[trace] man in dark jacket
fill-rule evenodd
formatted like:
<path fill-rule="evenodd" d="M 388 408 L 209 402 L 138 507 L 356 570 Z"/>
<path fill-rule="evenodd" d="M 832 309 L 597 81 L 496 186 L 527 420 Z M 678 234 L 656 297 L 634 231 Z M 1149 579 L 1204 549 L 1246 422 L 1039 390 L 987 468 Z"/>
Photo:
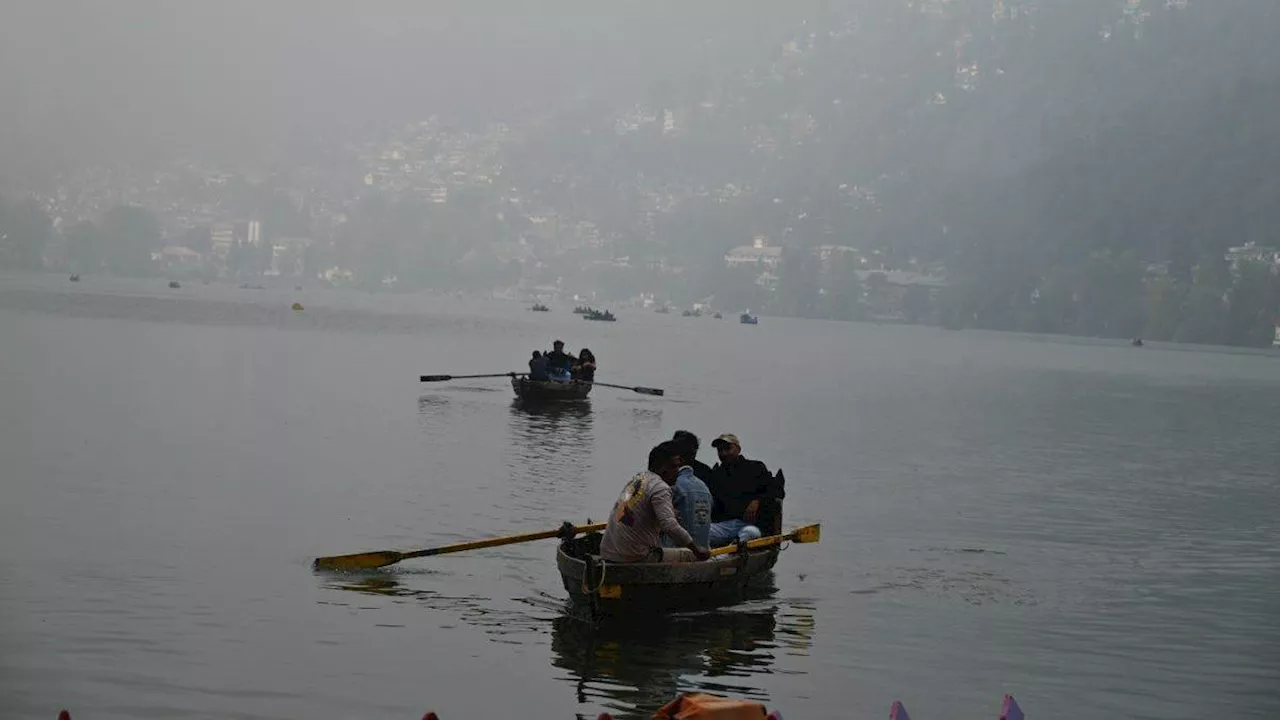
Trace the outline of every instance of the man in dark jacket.
<path fill-rule="evenodd" d="M 539 351 L 535 350 L 529 362 L 529 379 L 533 381 L 545 381 L 549 380 L 548 369 L 548 362 L 545 356 Z"/>
<path fill-rule="evenodd" d="M 560 340 L 555 340 L 553 344 L 553 350 L 543 356 L 547 359 L 548 371 L 558 370 L 567 373 L 570 371 L 577 359 L 571 354 L 564 351 L 564 342 Z"/>
<path fill-rule="evenodd" d="M 700 447 L 699 438 L 694 434 L 686 430 L 677 430 L 673 436 L 672 441 L 678 444 L 681 449 L 684 462 L 692 468 L 695 476 L 705 483 L 709 481 L 712 473 L 712 468 L 696 459 L 696 455 Z"/>
<path fill-rule="evenodd" d="M 744 529 L 753 526 L 757 532 L 775 533 L 781 530 L 781 502 L 785 496 L 784 481 L 780 474 L 775 477 L 762 462 L 743 457 L 738 437 L 733 434 L 722 434 L 712 444 L 721 460 L 712 470 L 707 484 L 713 495 L 712 526 L 710 536 L 712 548 L 736 542 Z"/>

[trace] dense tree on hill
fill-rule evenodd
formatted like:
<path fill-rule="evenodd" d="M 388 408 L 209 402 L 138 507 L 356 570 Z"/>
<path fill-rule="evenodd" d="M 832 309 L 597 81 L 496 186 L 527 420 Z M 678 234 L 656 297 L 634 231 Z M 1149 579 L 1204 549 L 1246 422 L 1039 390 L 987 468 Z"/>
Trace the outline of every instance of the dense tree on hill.
<path fill-rule="evenodd" d="M 150 254 L 160 249 L 161 232 L 159 222 L 153 213 L 141 207 L 129 205 L 122 205 L 113 208 L 106 213 L 101 224 L 101 230 L 106 250 L 105 256 L 108 266 L 117 274 L 128 276 L 144 276 L 150 274 L 153 267 Z"/>
<path fill-rule="evenodd" d="M 91 222 L 85 221 L 73 225 L 65 231 L 68 262 L 73 273 L 90 273 L 99 271 L 103 268 L 106 252 L 105 241 L 100 228 Z"/>
<path fill-rule="evenodd" d="M 44 265 L 44 251 L 53 234 L 53 226 L 49 216 L 38 203 L 32 200 L 16 202 L 0 197 L 0 266 L 24 270 L 41 270 Z"/>
<path fill-rule="evenodd" d="M 183 233 L 181 240 L 181 244 L 185 247 L 202 255 L 206 255 L 210 253 L 212 249 L 212 233 L 211 228 L 207 225 L 199 225 L 189 229 Z"/>

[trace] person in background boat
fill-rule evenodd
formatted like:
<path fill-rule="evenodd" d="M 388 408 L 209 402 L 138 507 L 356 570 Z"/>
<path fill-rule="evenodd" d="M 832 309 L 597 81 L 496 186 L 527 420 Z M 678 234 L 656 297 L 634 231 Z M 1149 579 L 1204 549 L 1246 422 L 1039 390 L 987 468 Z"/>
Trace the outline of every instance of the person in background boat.
<path fill-rule="evenodd" d="M 673 506 L 680 524 L 693 538 L 695 544 L 704 547 L 709 546 L 709 540 L 711 520 L 712 496 L 706 484 L 697 477 L 695 468 L 691 466 L 697 451 L 697 437 L 686 431 L 683 436 L 678 433 L 671 443 L 675 445 L 679 453 L 679 467 L 676 480 L 671 489 Z M 663 547 L 679 547 L 673 539 L 663 535 Z"/>
<path fill-rule="evenodd" d="M 596 360 L 594 354 L 587 348 L 583 348 L 580 352 L 576 363 L 573 368 L 573 379 L 589 382 L 593 382 L 596 369 Z"/>
<path fill-rule="evenodd" d="M 539 351 L 535 350 L 529 362 L 529 379 L 533 381 L 546 381 L 550 379 L 548 373 L 548 362 L 546 357 Z"/>
<path fill-rule="evenodd" d="M 635 475 L 627 484 L 613 507 L 600 548 L 600 555 L 606 561 L 620 563 L 688 562 L 708 559 L 708 548 L 696 544 L 692 536 L 680 524 L 672 503 L 672 486 L 677 480 L 680 463 L 679 446 L 668 441 L 653 448 L 648 457 L 648 470 Z M 664 533 L 680 547 L 664 549 L 660 543 Z"/>
<path fill-rule="evenodd" d="M 700 447 L 700 440 L 695 434 L 686 430 L 677 430 L 674 434 L 672 440 L 681 446 L 684 462 L 692 468 L 696 477 L 705 483 L 709 481 L 712 471 L 711 467 L 697 459 L 696 455 Z"/>
<path fill-rule="evenodd" d="M 711 444 L 717 451 L 720 461 L 713 469 L 708 484 L 714 499 L 710 537 L 711 547 L 718 547 L 744 539 L 760 537 L 762 528 L 772 533 L 779 531 L 781 520 L 781 501 L 785 496 L 783 481 L 772 474 L 763 462 L 748 459 L 742 455 L 739 439 L 733 434 L 722 434 Z"/>
<path fill-rule="evenodd" d="M 564 342 L 560 340 L 556 340 L 553 344 L 553 350 L 544 356 L 547 358 L 549 371 L 557 371 L 561 370 L 565 373 L 569 373 L 577 360 L 574 356 L 564 351 Z"/>

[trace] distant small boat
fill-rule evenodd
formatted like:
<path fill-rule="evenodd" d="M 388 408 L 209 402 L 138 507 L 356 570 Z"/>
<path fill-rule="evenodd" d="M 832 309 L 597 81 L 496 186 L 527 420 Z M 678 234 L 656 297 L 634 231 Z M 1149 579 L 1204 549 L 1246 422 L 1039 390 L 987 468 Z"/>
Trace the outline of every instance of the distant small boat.
<path fill-rule="evenodd" d="M 670 308 L 664 305 L 659 307 L 654 311 L 658 314 L 670 314 Z"/>
<path fill-rule="evenodd" d="M 1145 342 L 1140 338 L 1135 338 L 1131 341 L 1131 345 L 1135 347 L 1143 347 Z"/>
<path fill-rule="evenodd" d="M 544 304 L 538 303 L 531 306 L 530 310 L 534 312 L 549 312 L 550 308 Z"/>
<path fill-rule="evenodd" d="M 80 275 L 78 274 L 73 274 L 69 277 L 70 282 L 79 282 L 80 280 Z"/>
<path fill-rule="evenodd" d="M 585 320 L 590 320 L 612 322 L 616 321 L 614 314 L 609 311 L 600 311 L 592 310 L 583 316 Z"/>
<path fill-rule="evenodd" d="M 291 307 L 293 311 L 300 311 L 304 310 L 304 306 L 298 302 L 294 302 Z"/>
<path fill-rule="evenodd" d="M 591 307 L 587 306 L 576 306 L 573 311 L 574 315 L 575 314 L 585 315 L 595 311 Z"/>
<path fill-rule="evenodd" d="M 715 312 L 713 316 L 714 319 L 722 319 L 723 315 L 719 312 Z"/>
<path fill-rule="evenodd" d="M 179 289 L 181 286 L 179 282 L 175 281 L 170 281 L 167 286 L 172 289 Z"/>
<path fill-rule="evenodd" d="M 759 318 L 748 313 L 743 313 L 740 317 L 740 323 L 742 324 L 755 325 L 759 323 Z"/>

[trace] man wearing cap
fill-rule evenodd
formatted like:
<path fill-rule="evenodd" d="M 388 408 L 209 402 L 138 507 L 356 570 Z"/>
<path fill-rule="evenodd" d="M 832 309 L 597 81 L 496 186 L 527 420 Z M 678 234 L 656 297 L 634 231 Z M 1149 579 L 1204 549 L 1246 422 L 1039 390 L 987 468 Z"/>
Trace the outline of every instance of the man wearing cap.
<path fill-rule="evenodd" d="M 784 482 L 780 474 L 776 478 L 763 462 L 748 459 L 742 455 L 740 441 L 736 435 L 728 433 L 719 436 L 712 443 L 721 461 L 713 468 L 707 484 L 714 498 L 710 539 L 710 547 L 718 547 L 736 542 L 743 530 L 752 526 L 754 536 L 762 529 L 771 534 L 780 530 L 781 518 L 781 501 L 785 497 Z"/>
<path fill-rule="evenodd" d="M 564 351 L 564 342 L 560 340 L 555 340 L 553 344 L 553 350 L 544 356 L 547 358 L 549 371 L 563 371 L 563 374 L 568 374 L 576 362 L 576 358 L 572 355 Z"/>

